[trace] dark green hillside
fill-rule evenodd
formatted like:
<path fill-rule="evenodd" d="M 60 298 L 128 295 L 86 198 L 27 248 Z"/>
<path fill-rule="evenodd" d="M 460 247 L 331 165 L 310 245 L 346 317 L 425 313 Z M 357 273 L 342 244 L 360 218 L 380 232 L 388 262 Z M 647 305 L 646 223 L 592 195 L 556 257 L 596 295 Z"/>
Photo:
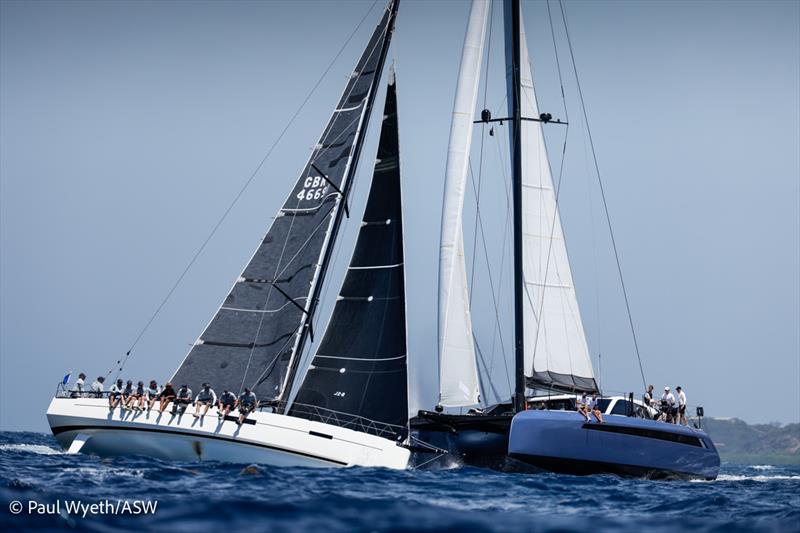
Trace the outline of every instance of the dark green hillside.
<path fill-rule="evenodd" d="M 763 424 L 751 425 L 739 419 L 708 418 L 703 420 L 703 426 L 712 438 L 717 446 L 723 461 L 753 464 L 800 464 L 800 424 L 796 423 L 782 426 L 775 424 Z"/>

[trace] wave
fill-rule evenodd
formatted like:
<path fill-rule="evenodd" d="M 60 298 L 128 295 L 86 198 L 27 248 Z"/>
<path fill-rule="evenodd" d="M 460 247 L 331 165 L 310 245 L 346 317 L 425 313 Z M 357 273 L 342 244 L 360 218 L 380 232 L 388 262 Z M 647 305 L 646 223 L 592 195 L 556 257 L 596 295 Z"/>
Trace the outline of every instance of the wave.
<path fill-rule="evenodd" d="M 775 481 L 796 480 L 800 480 L 800 475 L 744 475 L 724 474 L 720 474 L 716 480 L 707 481 L 705 480 L 690 480 L 694 483 L 711 483 L 727 481 L 732 481 L 736 482 L 741 481 L 751 481 L 764 482 Z"/>
<path fill-rule="evenodd" d="M 4 444 L 0 445 L 0 451 L 5 451 L 29 453 L 44 455 L 65 455 L 66 451 L 43 445 L 33 444 L 21 443 L 19 444 Z"/>

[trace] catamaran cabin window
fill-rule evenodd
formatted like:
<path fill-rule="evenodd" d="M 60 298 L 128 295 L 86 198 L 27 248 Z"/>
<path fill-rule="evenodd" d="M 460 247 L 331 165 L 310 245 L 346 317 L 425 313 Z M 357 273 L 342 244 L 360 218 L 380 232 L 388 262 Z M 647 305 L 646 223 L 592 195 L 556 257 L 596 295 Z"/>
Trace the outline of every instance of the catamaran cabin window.
<path fill-rule="evenodd" d="M 609 405 L 612 400 L 610 399 L 599 399 L 597 403 L 598 408 L 602 413 L 606 413 L 607 409 Z"/>

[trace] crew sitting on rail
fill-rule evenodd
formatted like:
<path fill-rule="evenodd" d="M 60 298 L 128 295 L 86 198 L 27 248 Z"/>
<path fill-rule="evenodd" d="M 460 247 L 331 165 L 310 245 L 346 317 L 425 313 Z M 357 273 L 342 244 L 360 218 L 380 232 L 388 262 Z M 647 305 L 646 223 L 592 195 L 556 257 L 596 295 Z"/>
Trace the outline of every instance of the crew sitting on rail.
<path fill-rule="evenodd" d="M 176 395 L 175 391 L 171 382 L 167 382 L 165 386 L 162 390 L 159 395 L 160 406 L 159 407 L 159 412 L 162 413 L 170 403 L 175 399 Z"/>
<path fill-rule="evenodd" d="M 586 409 L 591 412 L 595 417 L 600 424 L 604 422 L 601 411 L 600 411 L 598 403 L 597 393 L 593 393 Z"/>
<path fill-rule="evenodd" d="M 111 386 L 109 390 L 109 410 L 112 411 L 115 409 L 120 402 L 124 388 L 123 379 L 117 379 L 116 383 Z"/>
<path fill-rule="evenodd" d="M 577 403 L 577 410 L 580 414 L 584 416 L 587 422 L 592 422 L 587 408 L 589 403 L 589 398 L 587 393 L 583 392 Z"/>
<path fill-rule="evenodd" d="M 122 392 L 122 400 L 120 406 L 122 410 L 128 409 L 129 399 L 134 393 L 134 389 L 132 380 L 127 380 L 126 385 Z"/>
<path fill-rule="evenodd" d="M 97 397 L 101 397 L 104 389 L 104 385 L 105 377 L 100 376 L 92 383 L 91 388 L 92 393 Z"/>
<path fill-rule="evenodd" d="M 161 390 L 158 386 L 156 380 L 151 380 L 148 387 L 145 391 L 147 403 L 147 411 L 149 412 L 159 397 Z"/>
<path fill-rule="evenodd" d="M 215 391 L 211 389 L 209 383 L 203 383 L 202 388 L 195 399 L 194 405 L 195 409 L 194 418 L 203 417 L 207 412 L 209 408 L 217 403 L 217 397 Z"/>
<path fill-rule="evenodd" d="M 239 396 L 238 403 L 238 409 L 240 414 L 238 422 L 239 427 L 243 424 L 247 417 L 247 415 L 255 409 L 257 405 L 257 400 L 256 396 L 249 388 L 245 388 L 243 393 Z"/>
<path fill-rule="evenodd" d="M 227 390 L 224 390 L 223 394 L 220 396 L 218 404 L 218 418 L 224 418 L 236 407 L 237 401 L 236 396 L 231 392 Z"/>
<path fill-rule="evenodd" d="M 145 389 L 143 381 L 139 380 L 136 387 L 132 392 L 128 398 L 126 405 L 129 409 L 140 411 L 140 412 L 144 410 L 143 405 L 145 393 Z"/>
<path fill-rule="evenodd" d="M 175 398 L 173 404 L 172 414 L 182 416 L 185 412 L 188 405 L 192 403 L 192 391 L 186 384 L 182 384 Z"/>

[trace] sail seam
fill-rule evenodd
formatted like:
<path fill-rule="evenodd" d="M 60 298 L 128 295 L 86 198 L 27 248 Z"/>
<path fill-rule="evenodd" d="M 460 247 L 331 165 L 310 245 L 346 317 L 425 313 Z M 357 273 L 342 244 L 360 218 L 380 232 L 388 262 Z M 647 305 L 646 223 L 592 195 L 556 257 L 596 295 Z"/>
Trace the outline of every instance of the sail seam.
<path fill-rule="evenodd" d="M 407 354 L 402 354 L 404 355 L 382 358 L 367 358 L 355 357 L 335 356 L 315 354 L 315 358 L 319 358 L 338 359 L 342 360 L 365 361 L 387 361 L 403 359 L 407 357 Z"/>

